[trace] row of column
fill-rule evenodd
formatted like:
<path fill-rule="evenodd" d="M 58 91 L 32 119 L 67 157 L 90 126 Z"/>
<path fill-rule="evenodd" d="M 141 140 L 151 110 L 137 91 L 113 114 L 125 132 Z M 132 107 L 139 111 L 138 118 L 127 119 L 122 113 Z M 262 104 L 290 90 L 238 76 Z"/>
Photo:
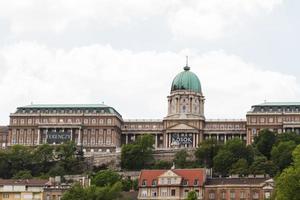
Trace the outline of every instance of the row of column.
<path fill-rule="evenodd" d="M 180 136 L 178 137 L 185 137 L 192 136 L 192 145 L 190 146 L 190 144 L 179 144 L 179 147 L 193 147 L 194 148 L 198 146 L 199 142 L 199 141 L 201 138 L 199 137 L 199 133 L 166 133 L 165 136 L 165 148 L 171 148 L 175 145 L 173 144 L 172 143 L 172 135 L 175 134 Z"/>
<path fill-rule="evenodd" d="M 243 137 L 247 135 L 245 134 L 205 134 L 204 137 L 205 139 L 210 138 L 208 139 L 214 138 L 218 141 L 224 141 L 226 143 L 227 140 L 230 139 L 234 138 L 238 138 L 242 140 L 244 139 Z M 221 139 L 222 138 L 224 139 Z"/>
<path fill-rule="evenodd" d="M 77 145 L 81 145 L 82 144 L 81 139 L 81 128 L 39 128 L 38 129 L 37 144 L 40 145 L 41 143 L 41 131 L 45 130 L 46 134 L 46 137 L 44 141 L 42 142 L 45 143 L 46 143 L 48 135 L 48 133 L 49 129 L 52 130 L 54 130 L 54 132 L 60 132 L 56 130 L 63 130 L 63 133 L 65 129 L 70 129 L 71 133 L 71 140 L 73 140 L 73 129 L 78 129 Z"/>

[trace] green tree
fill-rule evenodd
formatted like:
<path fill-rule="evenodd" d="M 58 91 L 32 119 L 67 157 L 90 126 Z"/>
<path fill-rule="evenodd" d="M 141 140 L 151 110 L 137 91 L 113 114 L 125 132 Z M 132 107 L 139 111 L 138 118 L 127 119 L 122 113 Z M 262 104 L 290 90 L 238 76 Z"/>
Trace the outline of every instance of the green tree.
<path fill-rule="evenodd" d="M 188 195 L 186 199 L 187 200 L 197 200 L 198 198 L 197 193 L 194 191 L 190 191 L 189 193 L 188 191 Z"/>
<path fill-rule="evenodd" d="M 221 149 L 218 153 L 214 158 L 213 160 L 214 166 L 214 170 L 218 173 L 224 176 L 228 175 L 230 169 L 232 165 L 235 161 L 234 154 L 227 150 Z"/>
<path fill-rule="evenodd" d="M 18 172 L 13 176 L 13 179 L 32 179 L 31 171 L 27 170 L 22 170 Z"/>
<path fill-rule="evenodd" d="M 272 161 L 268 160 L 265 156 L 257 156 L 259 157 L 255 157 L 254 161 L 250 167 L 249 171 L 251 172 L 249 173 L 256 175 L 269 174 L 270 176 L 274 176 L 276 174 L 277 170 L 277 168 Z"/>
<path fill-rule="evenodd" d="M 121 180 L 122 186 L 122 191 L 131 191 L 129 190 L 133 189 L 133 183 L 129 178 L 125 178 Z"/>
<path fill-rule="evenodd" d="M 275 133 L 267 129 L 263 129 L 263 130 L 259 132 L 258 136 L 254 138 L 254 141 L 253 146 L 261 153 L 269 159 L 270 159 L 271 155 L 271 152 L 272 148 L 276 141 L 276 137 Z"/>
<path fill-rule="evenodd" d="M 298 145 L 293 152 L 293 165 L 285 169 L 284 170 L 276 180 L 276 199 L 281 200 L 299 200 L 300 198 L 299 193 L 300 195 L 300 145 Z"/>
<path fill-rule="evenodd" d="M 155 169 L 170 169 L 172 165 L 172 163 L 164 160 L 160 160 L 156 161 L 153 167 Z"/>
<path fill-rule="evenodd" d="M 148 134 L 149 135 L 144 135 L 138 138 L 134 143 L 125 145 L 122 146 L 121 155 L 121 164 L 122 168 L 132 170 L 138 170 L 143 168 L 148 167 L 151 161 L 153 162 L 153 155 L 154 146 L 153 148 L 154 142 L 154 138 L 152 135 Z"/>
<path fill-rule="evenodd" d="M 286 142 L 281 142 L 277 145 L 276 146 L 274 145 L 271 152 L 271 158 L 273 162 L 279 169 L 281 171 L 290 165 L 292 161 L 292 153 L 296 146 L 296 143 L 293 141 L 284 141 Z"/>
<path fill-rule="evenodd" d="M 53 156 L 54 147 L 49 145 L 50 144 L 43 144 L 34 149 L 32 153 L 33 153 L 34 170 L 33 170 L 35 175 L 38 174 L 43 173 L 47 173 L 50 169 L 52 167 L 52 163 L 54 163 Z"/>
<path fill-rule="evenodd" d="M 300 144 L 300 135 L 294 132 L 286 132 L 283 134 L 277 134 L 277 138 L 276 143 L 277 145 L 281 142 L 294 141 L 297 145 Z"/>
<path fill-rule="evenodd" d="M 15 145 L 11 147 L 11 148 L 7 153 L 6 155 L 8 156 L 9 170 L 10 170 L 12 175 L 14 175 L 23 170 L 31 169 L 32 163 L 33 158 L 31 153 L 30 148 L 20 145 Z"/>
<path fill-rule="evenodd" d="M 175 155 L 175 157 L 173 161 L 174 162 L 176 167 L 179 168 L 184 168 L 186 167 L 188 154 L 186 150 L 182 150 L 178 151 Z"/>
<path fill-rule="evenodd" d="M 243 159 L 240 159 L 231 166 L 230 173 L 233 174 L 237 174 L 241 176 L 244 176 L 249 174 L 249 169 L 247 168 L 249 168 L 247 160 L 242 158 Z"/>
<path fill-rule="evenodd" d="M 199 146 L 195 152 L 195 155 L 197 163 L 204 167 L 208 168 L 212 168 L 213 166 L 213 159 L 217 154 L 217 153 L 220 148 L 220 146 L 216 140 L 212 139 L 208 139 L 208 140 L 203 141 Z"/>
<path fill-rule="evenodd" d="M 108 185 L 112 185 L 121 180 L 121 176 L 116 172 L 111 170 L 104 170 L 96 173 L 96 174 L 92 179 L 92 184 L 98 186 L 102 187 Z"/>
<path fill-rule="evenodd" d="M 112 200 L 119 199 L 121 196 L 121 191 L 122 185 L 119 181 L 113 185 L 101 187 L 96 187 L 98 186 L 93 185 L 87 188 L 84 188 L 78 184 L 76 184 L 71 188 L 63 194 L 62 200 Z"/>

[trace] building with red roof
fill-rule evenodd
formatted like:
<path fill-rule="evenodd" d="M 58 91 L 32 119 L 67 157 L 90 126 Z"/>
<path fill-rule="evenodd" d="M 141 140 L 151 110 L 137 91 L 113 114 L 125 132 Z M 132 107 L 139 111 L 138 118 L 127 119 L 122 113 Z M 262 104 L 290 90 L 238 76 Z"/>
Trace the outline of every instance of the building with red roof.
<path fill-rule="evenodd" d="M 200 199 L 202 199 L 204 192 L 204 186 L 206 178 L 206 169 L 196 168 L 198 169 L 181 169 L 159 170 L 142 170 L 140 174 L 139 181 L 139 188 L 138 199 L 169 199 L 169 198 L 174 200 L 185 199 L 189 191 L 195 191 Z"/>

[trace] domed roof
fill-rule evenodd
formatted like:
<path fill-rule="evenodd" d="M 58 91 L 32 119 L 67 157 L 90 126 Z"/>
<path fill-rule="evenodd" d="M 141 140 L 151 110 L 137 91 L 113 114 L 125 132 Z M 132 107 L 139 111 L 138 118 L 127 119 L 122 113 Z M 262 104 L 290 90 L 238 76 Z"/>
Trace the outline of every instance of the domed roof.
<path fill-rule="evenodd" d="M 172 91 L 181 90 L 185 90 L 192 91 L 198 93 L 202 93 L 200 81 L 196 74 L 190 71 L 190 67 L 186 66 L 184 67 L 184 71 L 178 74 L 173 80 L 171 88 L 171 93 Z"/>

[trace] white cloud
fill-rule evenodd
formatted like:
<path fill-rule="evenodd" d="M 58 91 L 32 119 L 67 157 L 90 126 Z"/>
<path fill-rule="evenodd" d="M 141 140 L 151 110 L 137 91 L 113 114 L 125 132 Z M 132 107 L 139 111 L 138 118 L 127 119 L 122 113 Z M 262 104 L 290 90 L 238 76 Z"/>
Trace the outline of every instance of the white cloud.
<path fill-rule="evenodd" d="M 265 99 L 270 100 L 293 100 L 299 97 L 299 84 L 294 76 L 270 71 L 261 70 L 259 66 L 246 62 L 238 56 L 230 55 L 223 51 L 216 51 L 200 54 L 191 49 L 186 49 L 179 52 L 162 52 L 148 51 L 136 53 L 129 50 L 117 50 L 108 45 L 94 45 L 76 48 L 70 50 L 52 49 L 37 43 L 24 42 L 0 48 L 0 67 L 2 74 L 0 88 L 1 99 L 0 104 L 0 123 L 7 123 L 9 113 L 14 111 L 16 107 L 32 103 L 96 103 L 104 101 L 105 103 L 114 107 L 126 118 L 161 118 L 165 116 L 167 109 L 167 102 L 166 97 L 170 91 L 171 82 L 175 75 L 181 71 L 185 61 L 185 55 L 189 53 L 191 69 L 200 77 L 204 94 L 207 100 L 205 106 L 207 118 L 236 118 L 245 117 L 246 111 L 250 109 L 251 105 L 261 102 Z"/>
<path fill-rule="evenodd" d="M 170 31 L 173 35 L 175 39 L 189 38 L 212 39 L 218 39 L 231 32 L 243 24 L 243 19 L 249 17 L 253 17 L 270 12 L 277 6 L 281 4 L 283 0 L 182 0 L 167 0 L 163 1 L 159 0 L 87 0 L 83 1 L 77 0 L 28 0 L 24 1 L 14 0 L 8 1 L 0 1 L 0 18 L 6 19 L 13 34 L 21 36 L 24 33 L 32 33 L 36 32 L 47 33 L 62 33 L 71 26 L 75 27 L 79 30 L 89 27 L 96 27 L 101 30 L 107 30 L 124 25 L 129 25 L 133 23 L 144 23 L 144 21 L 153 17 L 157 17 L 161 18 L 161 22 L 167 22 Z"/>

